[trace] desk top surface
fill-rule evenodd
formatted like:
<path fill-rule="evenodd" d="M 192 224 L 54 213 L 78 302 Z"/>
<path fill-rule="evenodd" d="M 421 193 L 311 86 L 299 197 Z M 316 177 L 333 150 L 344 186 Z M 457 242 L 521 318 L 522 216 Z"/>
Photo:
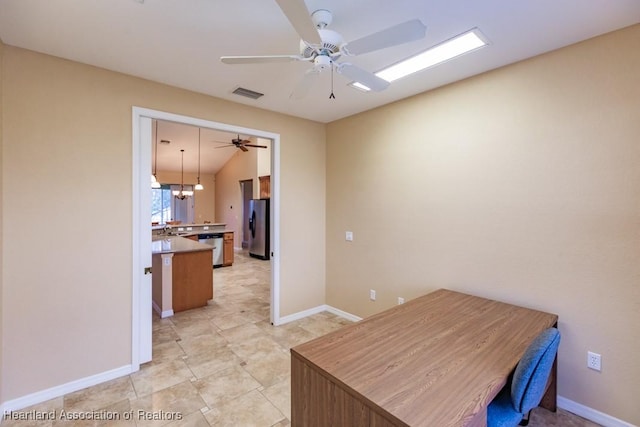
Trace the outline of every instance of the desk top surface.
<path fill-rule="evenodd" d="M 311 341 L 293 348 L 291 354 L 315 366 L 347 390 L 381 409 L 393 418 L 410 426 L 463 426 L 486 407 L 505 384 L 530 342 L 543 330 L 556 324 L 558 319 L 556 315 L 447 290 L 440 289 Z"/>

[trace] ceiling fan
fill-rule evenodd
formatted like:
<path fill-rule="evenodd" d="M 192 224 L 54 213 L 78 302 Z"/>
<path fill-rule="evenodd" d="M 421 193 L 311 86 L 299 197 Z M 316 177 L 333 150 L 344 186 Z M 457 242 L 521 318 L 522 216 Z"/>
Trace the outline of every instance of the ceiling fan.
<path fill-rule="evenodd" d="M 315 10 L 310 16 L 303 0 L 275 0 L 301 38 L 300 45 L 300 53 L 296 55 L 236 56 L 221 56 L 221 61 L 226 64 L 241 64 L 304 61 L 312 63 L 312 68 L 308 69 L 289 97 L 296 99 L 303 98 L 307 93 L 319 74 L 324 70 L 331 68 L 348 78 L 365 86 L 374 91 L 381 91 L 389 87 L 389 82 L 367 71 L 348 62 L 337 62 L 343 56 L 355 56 L 421 39 L 425 36 L 426 26 L 418 19 L 410 20 L 347 43 L 339 33 L 325 28 L 332 23 L 332 13 L 324 9 Z"/>
<path fill-rule="evenodd" d="M 230 143 L 215 141 L 216 142 L 226 144 L 215 148 L 220 148 L 235 147 L 245 152 L 249 151 L 247 147 L 262 148 L 267 148 L 267 146 L 254 144 L 250 140 L 244 139 L 240 139 L 239 134 L 237 137 L 232 139 Z"/>

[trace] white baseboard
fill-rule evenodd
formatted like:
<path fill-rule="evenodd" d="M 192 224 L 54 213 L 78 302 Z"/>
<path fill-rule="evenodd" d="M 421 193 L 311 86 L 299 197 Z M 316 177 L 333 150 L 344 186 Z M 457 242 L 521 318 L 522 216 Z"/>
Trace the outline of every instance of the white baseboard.
<path fill-rule="evenodd" d="M 302 319 L 325 311 L 355 322 L 362 320 L 362 318 L 328 305 L 321 305 L 306 310 L 282 317 L 279 320 L 278 325 L 282 325 L 293 321 Z"/>
<path fill-rule="evenodd" d="M 162 311 L 158 305 L 152 299 L 152 306 L 155 312 L 162 318 L 170 317 L 174 315 L 174 311 L 172 309 L 170 310 Z"/>
<path fill-rule="evenodd" d="M 326 305 L 321 305 L 316 307 L 315 307 L 299 312 L 289 315 L 281 317 L 278 322 L 278 325 L 282 325 L 294 321 L 298 320 L 326 311 Z"/>
<path fill-rule="evenodd" d="M 362 320 L 362 318 L 358 316 L 352 314 L 328 305 L 325 305 L 327 311 L 338 316 L 354 322 L 358 322 L 358 321 Z"/>
<path fill-rule="evenodd" d="M 130 364 L 125 366 L 80 379 L 47 389 L 5 402 L 0 407 L 0 416 L 8 412 L 15 411 L 40 403 L 101 383 L 131 374 L 133 372 Z"/>
<path fill-rule="evenodd" d="M 557 402 L 558 407 L 596 423 L 606 427 L 637 427 L 634 425 L 581 404 L 558 395 Z"/>

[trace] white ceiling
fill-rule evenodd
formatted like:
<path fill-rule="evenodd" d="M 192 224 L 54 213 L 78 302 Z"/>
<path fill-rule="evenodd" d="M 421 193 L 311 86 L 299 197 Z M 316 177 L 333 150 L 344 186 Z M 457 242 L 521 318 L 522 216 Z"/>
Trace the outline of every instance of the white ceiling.
<path fill-rule="evenodd" d="M 243 55 L 298 54 L 299 37 L 274 0 L 1 0 L 0 5 L 0 38 L 7 44 L 37 51 L 266 109 L 323 122 L 329 122 L 477 74 L 639 22 L 640 0 L 305 0 L 309 12 L 321 8 L 332 10 L 334 17 L 331 29 L 339 32 L 349 41 L 414 18 L 419 18 L 427 27 L 427 36 L 422 40 L 351 58 L 352 63 L 373 72 L 475 27 L 479 28 L 490 42 L 489 46 L 425 71 L 392 83 L 390 88 L 380 93 L 364 93 L 350 87 L 342 76 L 335 76 L 335 100 L 330 100 L 330 73 L 324 73 L 318 83 L 304 100 L 291 100 L 288 95 L 309 65 L 301 62 L 252 65 L 225 65 L 220 62 L 219 56 Z M 265 93 L 259 100 L 252 100 L 230 93 L 238 86 Z"/>

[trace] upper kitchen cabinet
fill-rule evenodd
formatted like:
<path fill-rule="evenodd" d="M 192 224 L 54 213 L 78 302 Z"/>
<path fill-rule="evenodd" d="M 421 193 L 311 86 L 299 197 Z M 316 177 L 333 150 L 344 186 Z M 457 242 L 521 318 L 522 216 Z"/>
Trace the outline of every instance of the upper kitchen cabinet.
<path fill-rule="evenodd" d="M 260 192 L 260 198 L 264 199 L 265 198 L 270 198 L 270 176 L 260 176 L 259 178 Z"/>

